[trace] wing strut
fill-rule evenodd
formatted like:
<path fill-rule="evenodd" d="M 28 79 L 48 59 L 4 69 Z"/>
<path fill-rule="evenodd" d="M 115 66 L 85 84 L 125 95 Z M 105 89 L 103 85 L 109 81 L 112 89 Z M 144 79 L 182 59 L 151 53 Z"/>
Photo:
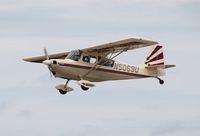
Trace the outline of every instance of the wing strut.
<path fill-rule="evenodd" d="M 97 62 L 99 63 L 97 63 L 84 75 L 83 75 L 82 79 L 83 79 L 93 71 L 100 67 L 104 64 L 108 62 L 108 60 L 109 60 L 113 60 L 114 58 L 118 56 L 122 53 L 127 51 L 129 49 L 125 49 L 121 51 L 117 53 L 117 54 L 113 56 L 113 55 L 115 51 L 113 50 L 109 58 L 109 59 L 105 61 L 105 62 L 100 65 L 98 65 L 102 62 L 100 61 L 106 58 L 107 55 L 104 55 L 103 58 L 100 58 L 102 59 Z"/>

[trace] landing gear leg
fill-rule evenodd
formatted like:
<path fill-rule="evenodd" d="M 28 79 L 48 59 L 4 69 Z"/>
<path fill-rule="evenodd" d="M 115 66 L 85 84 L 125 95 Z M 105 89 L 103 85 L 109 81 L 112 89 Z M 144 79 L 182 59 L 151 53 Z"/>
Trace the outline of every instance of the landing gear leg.
<path fill-rule="evenodd" d="M 69 79 L 68 79 L 65 84 L 64 86 L 64 90 L 62 89 L 58 89 L 60 93 L 60 94 L 64 95 L 68 92 L 65 90 L 67 87 L 67 85 L 69 81 Z"/>
<path fill-rule="evenodd" d="M 69 83 L 70 80 L 68 78 L 67 80 L 64 87 L 66 88 L 68 83 Z"/>
<path fill-rule="evenodd" d="M 156 77 L 154 78 L 158 79 L 160 84 L 163 85 L 164 84 L 164 80 L 160 79 L 162 78 Z"/>

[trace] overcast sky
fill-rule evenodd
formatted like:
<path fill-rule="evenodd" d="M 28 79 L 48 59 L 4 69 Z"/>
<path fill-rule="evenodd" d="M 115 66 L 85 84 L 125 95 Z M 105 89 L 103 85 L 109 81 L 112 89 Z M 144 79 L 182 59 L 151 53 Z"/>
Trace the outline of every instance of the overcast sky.
<path fill-rule="evenodd" d="M 146 136 L 200 136 L 200 106 L 199 69 L 200 65 L 199 61 L 200 55 L 200 0 L 169 0 L 165 1 L 155 0 L 77 0 L 73 1 L 63 0 L 0 0 L 0 60 L 1 64 L 0 73 L 1 77 L 0 96 L 0 135 L 13 136 L 13 135 L 26 136 L 44 135 L 55 136 L 64 136 L 68 135 L 73 136 L 131 136 L 135 135 Z M 96 84 L 98 86 L 86 92 L 82 91 L 75 81 L 68 83 L 76 90 L 62 97 L 53 86 L 66 82 L 60 79 L 50 79 L 48 69 L 43 65 L 27 63 L 21 60 L 25 57 L 43 54 L 43 47 L 46 47 L 50 53 L 73 50 L 131 37 L 139 37 L 157 41 L 164 46 L 165 56 L 166 63 L 177 64 L 177 68 L 167 69 L 167 76 L 162 78 L 165 80 L 165 85 L 161 86 L 156 79 L 148 79 L 108 82 Z M 148 51 L 148 48 L 128 52 L 117 58 L 132 64 L 142 64 Z"/>

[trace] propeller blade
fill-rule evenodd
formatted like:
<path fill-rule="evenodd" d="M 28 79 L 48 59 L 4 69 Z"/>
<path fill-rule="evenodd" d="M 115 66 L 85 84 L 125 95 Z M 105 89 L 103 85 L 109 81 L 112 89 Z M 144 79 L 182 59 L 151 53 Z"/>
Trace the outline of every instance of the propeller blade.
<path fill-rule="evenodd" d="M 49 58 L 48 53 L 46 48 L 44 48 L 44 53 L 47 61 L 48 59 L 49 61 Z"/>
<path fill-rule="evenodd" d="M 50 78 L 52 79 L 53 74 L 54 76 L 54 71 L 51 66 L 51 61 L 48 55 L 47 49 L 45 47 L 44 49 L 44 53 L 46 58 L 47 59 L 43 61 L 43 64 L 47 65 L 50 73 Z"/>

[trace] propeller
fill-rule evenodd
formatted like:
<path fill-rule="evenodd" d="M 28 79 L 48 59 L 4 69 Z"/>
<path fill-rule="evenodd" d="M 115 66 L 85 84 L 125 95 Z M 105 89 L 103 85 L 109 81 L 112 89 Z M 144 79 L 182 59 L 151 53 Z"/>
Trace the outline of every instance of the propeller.
<path fill-rule="evenodd" d="M 46 58 L 47 59 L 43 61 L 43 64 L 47 65 L 50 72 L 50 78 L 52 78 L 52 75 L 54 72 L 51 66 L 51 62 L 49 57 L 48 54 L 47 50 L 48 49 L 44 48 L 44 53 Z"/>

